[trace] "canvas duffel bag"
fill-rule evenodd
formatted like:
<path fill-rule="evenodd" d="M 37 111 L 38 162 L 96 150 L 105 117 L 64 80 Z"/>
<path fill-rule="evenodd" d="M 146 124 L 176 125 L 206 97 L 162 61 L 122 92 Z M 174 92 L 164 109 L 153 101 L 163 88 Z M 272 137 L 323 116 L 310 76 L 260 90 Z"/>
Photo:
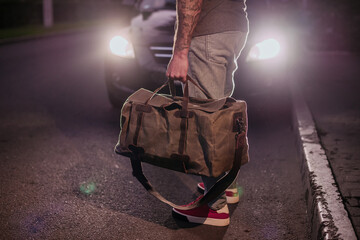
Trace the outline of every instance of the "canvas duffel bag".
<path fill-rule="evenodd" d="M 160 89 L 166 86 L 168 82 L 153 92 L 144 89 L 140 89 L 134 93 L 127 99 L 122 108 L 120 121 L 121 129 L 118 142 L 115 148 L 115 153 L 130 157 L 134 175 L 147 190 L 157 198 L 173 207 L 180 209 L 191 209 L 211 201 L 224 192 L 229 185 L 235 180 L 241 165 L 248 163 L 247 120 L 246 102 L 228 97 L 219 99 L 199 99 L 188 97 L 188 82 L 192 83 L 207 94 L 195 81 L 188 77 L 184 90 L 184 97 L 156 94 Z M 164 199 L 150 184 L 142 172 L 141 161 L 165 168 L 181 172 L 198 175 L 217 177 L 227 172 L 207 193 L 204 197 L 191 206 L 179 206 Z"/>

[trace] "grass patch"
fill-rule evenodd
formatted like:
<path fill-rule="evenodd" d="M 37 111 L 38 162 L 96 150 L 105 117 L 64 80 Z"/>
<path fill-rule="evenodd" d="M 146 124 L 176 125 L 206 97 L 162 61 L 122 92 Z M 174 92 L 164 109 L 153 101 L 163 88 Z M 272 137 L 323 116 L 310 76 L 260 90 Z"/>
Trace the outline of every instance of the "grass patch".
<path fill-rule="evenodd" d="M 54 24 L 54 26 L 47 28 L 41 25 L 33 25 L 15 28 L 0 29 L 0 40 L 10 39 L 15 38 L 35 36 L 39 36 L 68 31 L 71 30 L 77 30 L 95 27 L 99 26 L 104 22 L 100 21 L 85 21 L 87 22 L 65 23 Z"/>

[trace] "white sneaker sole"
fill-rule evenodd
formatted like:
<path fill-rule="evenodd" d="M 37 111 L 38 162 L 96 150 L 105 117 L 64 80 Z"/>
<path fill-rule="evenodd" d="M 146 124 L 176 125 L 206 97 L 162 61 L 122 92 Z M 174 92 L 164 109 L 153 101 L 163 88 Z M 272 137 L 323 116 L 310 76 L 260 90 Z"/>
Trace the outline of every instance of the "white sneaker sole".
<path fill-rule="evenodd" d="M 232 192 L 235 195 L 237 196 L 226 196 L 227 203 L 232 204 L 238 203 L 239 201 L 239 194 L 237 189 L 229 189 L 225 190 L 228 192 Z"/>
<path fill-rule="evenodd" d="M 223 226 L 228 226 L 230 223 L 230 218 L 225 219 L 221 219 L 205 218 L 192 216 L 184 215 L 184 214 L 179 212 L 175 209 L 172 210 L 175 212 L 175 213 L 184 217 L 189 221 L 187 222 L 193 223 L 204 224 L 209 225 L 222 227 Z"/>

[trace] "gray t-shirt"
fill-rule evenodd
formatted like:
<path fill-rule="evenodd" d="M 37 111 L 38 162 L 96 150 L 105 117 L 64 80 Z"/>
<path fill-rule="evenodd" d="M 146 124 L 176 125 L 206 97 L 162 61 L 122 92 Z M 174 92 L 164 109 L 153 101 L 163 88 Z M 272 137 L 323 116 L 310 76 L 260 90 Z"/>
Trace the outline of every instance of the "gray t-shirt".
<path fill-rule="evenodd" d="M 196 27 L 194 30 L 193 37 L 198 36 L 211 34 L 229 31 L 237 31 L 248 32 L 248 20 L 246 10 L 245 0 L 204 0 L 201 13 Z"/>

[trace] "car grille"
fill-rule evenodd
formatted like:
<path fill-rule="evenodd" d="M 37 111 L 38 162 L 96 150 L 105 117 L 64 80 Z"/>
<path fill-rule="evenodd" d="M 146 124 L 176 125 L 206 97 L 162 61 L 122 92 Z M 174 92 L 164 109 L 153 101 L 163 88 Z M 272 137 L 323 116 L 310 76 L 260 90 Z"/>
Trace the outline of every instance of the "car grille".
<path fill-rule="evenodd" d="M 168 46 L 150 46 L 150 50 L 152 53 L 156 62 L 161 64 L 165 64 L 167 65 L 169 63 L 170 59 L 172 56 L 172 47 Z"/>

